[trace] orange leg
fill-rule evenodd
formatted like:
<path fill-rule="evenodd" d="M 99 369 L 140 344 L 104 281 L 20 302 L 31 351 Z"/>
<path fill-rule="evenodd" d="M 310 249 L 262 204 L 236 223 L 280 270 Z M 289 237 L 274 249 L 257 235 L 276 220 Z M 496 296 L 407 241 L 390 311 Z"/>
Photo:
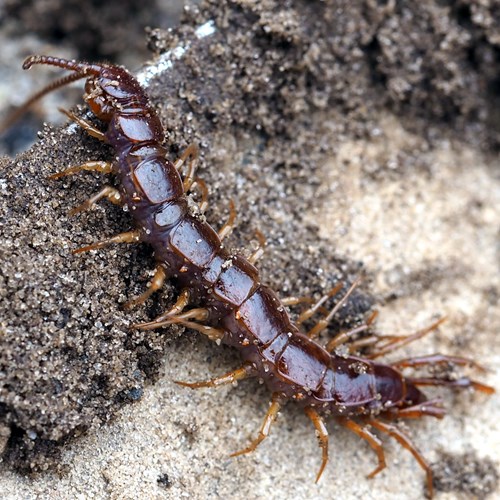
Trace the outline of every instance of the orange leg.
<path fill-rule="evenodd" d="M 266 240 L 264 235 L 258 230 L 256 230 L 255 235 L 258 241 L 258 245 L 256 249 L 250 256 L 248 260 L 252 265 L 256 263 L 259 258 L 261 258 L 264 253 L 264 248 L 266 244 Z"/>
<path fill-rule="evenodd" d="M 203 328 L 212 328 L 208 326 L 198 324 L 186 320 L 193 319 L 200 321 L 208 320 L 209 310 L 202 307 L 198 307 L 181 314 L 166 316 L 164 321 L 152 321 L 149 323 L 145 323 L 132 325 L 140 330 L 151 330 L 176 323 L 182 324 L 191 328 L 201 331 L 199 328 L 194 328 L 193 324 Z M 217 330 L 215 327 L 213 330 Z"/>
<path fill-rule="evenodd" d="M 306 296 L 300 297 L 291 296 L 281 299 L 280 299 L 283 305 L 288 306 L 292 306 L 302 304 L 315 304 L 315 299 L 308 297 L 304 297 Z M 320 307 L 316 310 L 325 316 L 328 314 L 328 310 L 324 307 Z"/>
<path fill-rule="evenodd" d="M 190 158 L 187 169 L 187 173 L 184 179 L 183 183 L 184 189 L 186 192 L 190 190 L 194 182 L 194 177 L 196 169 L 196 162 L 199 155 L 199 151 L 198 147 L 194 144 L 190 144 L 185 150 L 182 154 L 174 163 L 175 168 L 179 171 L 185 162 L 187 158 Z"/>
<path fill-rule="evenodd" d="M 205 213 L 205 212 L 208 207 L 208 199 L 209 193 L 208 188 L 206 184 L 202 179 L 197 177 L 194 181 L 193 186 L 192 184 L 191 188 L 198 187 L 201 193 L 201 197 L 202 197 L 201 201 L 199 203 L 199 210 L 201 214 Z"/>
<path fill-rule="evenodd" d="M 365 331 L 370 327 L 367 323 L 346 332 L 341 332 L 338 334 L 326 344 L 325 349 L 330 353 L 336 349 L 340 345 L 344 344 L 356 334 Z"/>
<path fill-rule="evenodd" d="M 209 313 L 208 309 L 198 307 L 181 314 L 174 312 L 179 310 L 179 300 L 182 304 L 182 310 L 185 306 L 183 301 L 188 300 L 189 296 L 188 294 L 186 300 L 181 296 L 174 306 L 168 311 L 149 323 L 141 323 L 133 325 L 134 328 L 138 328 L 140 330 L 151 330 L 176 323 L 180 323 L 184 324 L 188 319 L 194 319 L 198 321 L 203 321 L 207 319 Z"/>
<path fill-rule="evenodd" d="M 423 402 L 413 406 L 396 410 L 392 417 L 392 413 L 388 413 L 384 415 L 387 419 L 388 417 L 395 418 L 421 418 L 424 416 L 432 416 L 441 419 L 446 415 L 446 411 L 442 405 L 442 401 L 439 397 Z"/>
<path fill-rule="evenodd" d="M 225 331 L 221 329 L 198 323 L 194 321 L 190 321 L 189 318 L 201 320 L 205 320 L 208 314 L 208 310 L 200 308 L 197 308 L 180 315 L 168 317 L 165 321 L 158 323 L 154 322 L 145 327 L 139 324 L 139 328 L 145 330 L 149 330 L 172 324 L 180 324 L 188 328 L 198 331 L 217 343 L 221 342 L 225 335 Z"/>
<path fill-rule="evenodd" d="M 165 270 L 162 265 L 158 265 L 150 285 L 147 290 L 137 297 L 128 301 L 124 305 L 124 309 L 128 310 L 138 305 L 142 304 L 155 292 L 161 289 L 167 277 Z"/>
<path fill-rule="evenodd" d="M 288 297 L 281 299 L 282 304 L 286 306 L 292 306 L 305 303 L 310 304 L 314 302 L 314 301 L 315 300 L 310 297 L 300 297 L 290 296 L 292 297 Z"/>
<path fill-rule="evenodd" d="M 428 365 L 450 364 L 462 366 L 470 366 L 482 372 L 486 372 L 485 368 L 473 360 L 468 358 L 453 356 L 438 354 L 433 354 L 424 356 L 407 358 L 391 363 L 392 366 L 400 368 L 409 367 L 413 368 Z"/>
<path fill-rule="evenodd" d="M 496 391 L 493 387 L 489 386 L 468 378 L 469 377 L 462 377 L 455 379 L 443 379 L 431 377 L 412 377 L 407 379 L 416 386 L 442 386 L 455 387 L 461 389 L 470 387 L 476 390 L 488 394 L 492 394 Z"/>
<path fill-rule="evenodd" d="M 363 439 L 365 439 L 375 452 L 377 454 L 378 462 L 377 467 L 366 477 L 372 478 L 386 467 L 385 454 L 381 441 L 366 427 L 361 426 L 352 420 L 340 417 L 336 419 L 341 425 L 347 428 Z"/>
<path fill-rule="evenodd" d="M 91 123 L 81 118 L 72 112 L 66 110 L 62 108 L 58 108 L 59 111 L 67 116 L 71 120 L 79 125 L 91 136 L 103 142 L 107 142 L 106 135 L 91 124 Z"/>
<path fill-rule="evenodd" d="M 281 398 L 278 394 L 274 393 L 272 396 L 272 400 L 261 427 L 258 436 L 251 442 L 249 446 L 244 449 L 234 453 L 229 456 L 234 457 L 253 452 L 262 441 L 269 435 L 271 427 L 273 423 L 276 418 L 278 413 L 282 406 Z"/>
<path fill-rule="evenodd" d="M 312 407 L 306 407 L 305 410 L 306 415 L 310 418 L 313 423 L 315 427 L 321 449 L 322 449 L 322 463 L 318 472 L 316 479 L 316 483 L 319 481 L 327 464 L 328 460 L 328 432 L 323 419 Z"/>
<path fill-rule="evenodd" d="M 70 210 L 69 215 L 72 216 L 83 211 L 91 209 L 96 203 L 98 201 L 103 198 L 107 198 L 111 203 L 118 205 L 123 205 L 122 197 L 118 190 L 110 186 L 105 186 L 102 190 L 97 193 L 82 204 Z"/>
<path fill-rule="evenodd" d="M 232 199 L 230 201 L 229 216 L 227 221 L 218 232 L 218 235 L 221 241 L 232 232 L 237 213 L 236 212 L 235 205 Z"/>
<path fill-rule="evenodd" d="M 391 342 L 395 342 L 402 339 L 404 336 L 390 336 L 386 335 L 382 336 L 377 334 L 373 334 L 371 335 L 354 341 L 349 344 L 349 352 L 351 353 L 359 351 L 360 348 L 367 347 L 372 347 L 377 345 L 383 340 L 390 339 Z"/>
<path fill-rule="evenodd" d="M 378 430 L 387 434 L 397 440 L 401 446 L 408 450 L 414 457 L 426 474 L 429 494 L 432 499 L 433 493 L 432 471 L 429 465 L 419 450 L 403 432 L 399 428 L 394 425 L 384 423 L 378 420 L 372 419 L 368 423 Z"/>
<path fill-rule="evenodd" d="M 103 248 L 111 244 L 118 243 L 136 243 L 140 242 L 141 235 L 139 231 L 135 230 L 133 231 L 125 232 L 117 235 L 108 239 L 100 241 L 90 245 L 75 250 L 74 249 L 72 253 L 76 254 L 86 252 L 92 250 Z"/>
<path fill-rule="evenodd" d="M 297 325 L 299 325 L 311 318 L 321 307 L 327 300 L 339 292 L 343 288 L 343 283 L 339 283 L 330 290 L 327 294 L 323 296 L 312 306 L 304 311 L 299 317 L 296 322 Z"/>
<path fill-rule="evenodd" d="M 107 174 L 112 173 L 113 169 L 112 163 L 103 161 L 89 161 L 77 166 L 70 167 L 62 171 L 52 175 L 47 178 L 52 179 L 59 179 L 59 178 L 83 171 L 94 171 Z"/>
<path fill-rule="evenodd" d="M 339 300 L 335 306 L 326 317 L 320 320 L 307 334 L 311 339 L 317 338 L 322 331 L 327 328 L 328 324 L 335 315 L 346 302 L 350 295 L 354 292 L 355 288 L 359 285 L 360 279 L 356 279 L 348 290 L 343 297 Z M 336 290 L 335 293 L 337 293 L 338 285 L 325 297 L 328 298 L 333 291 Z"/>
<path fill-rule="evenodd" d="M 150 322 L 137 324 L 133 324 L 131 328 L 135 328 L 145 330 L 151 330 L 160 327 L 163 322 L 169 317 L 175 316 L 182 312 L 189 303 L 190 297 L 189 290 L 183 289 L 181 293 L 175 304 L 167 311 Z"/>
<path fill-rule="evenodd" d="M 195 382 L 193 383 L 181 381 L 173 381 L 177 384 L 193 389 L 218 387 L 224 385 L 232 384 L 238 381 L 249 377 L 254 375 L 254 372 L 249 364 L 244 366 L 236 370 L 231 371 L 221 376 L 205 381 Z"/>
<path fill-rule="evenodd" d="M 388 341 L 387 344 L 381 347 L 377 350 L 367 356 L 370 359 L 375 359 L 381 356 L 398 349 L 402 347 L 423 337 L 429 333 L 437 329 L 447 318 L 442 318 L 426 328 L 409 335 L 392 337 L 394 338 L 387 337 Z"/>
<path fill-rule="evenodd" d="M 336 347 L 345 343 L 351 339 L 355 334 L 365 331 L 369 328 L 374 321 L 378 314 L 375 310 L 368 319 L 366 323 L 346 332 L 341 332 L 328 342 L 325 348 L 328 352 L 332 352 Z"/>

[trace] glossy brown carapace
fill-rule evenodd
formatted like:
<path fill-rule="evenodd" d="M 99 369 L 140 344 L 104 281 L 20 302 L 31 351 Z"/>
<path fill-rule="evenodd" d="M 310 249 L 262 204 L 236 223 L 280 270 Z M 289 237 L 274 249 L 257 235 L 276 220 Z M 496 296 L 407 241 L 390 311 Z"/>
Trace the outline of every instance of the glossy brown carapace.
<path fill-rule="evenodd" d="M 250 377 L 262 378 L 272 394 L 272 401 L 258 436 L 249 446 L 234 455 L 250 452 L 266 437 L 279 410 L 290 399 L 304 407 L 319 436 L 323 459 L 317 478 L 321 476 L 328 459 L 328 434 L 323 418 L 330 416 L 368 442 L 378 456 L 378 465 L 370 477 L 385 468 L 384 449 L 372 428 L 393 437 L 412 453 L 427 474 L 428 486 L 432 494 L 432 477 L 429 465 L 407 436 L 392 421 L 397 418 L 443 417 L 445 412 L 438 398 L 428 400 L 419 387 L 427 385 L 470 387 L 490 394 L 492 388 L 465 377 L 459 378 L 405 376 L 402 370 L 444 364 L 475 365 L 468 359 L 437 354 L 404 359 L 388 364 L 377 362 L 376 358 L 419 338 L 436 328 L 441 321 L 415 334 L 399 337 L 376 336 L 360 339 L 356 336 L 368 327 L 370 322 L 349 332 L 339 334 L 324 347 L 315 340 L 355 287 L 355 282 L 332 309 L 307 333 L 301 331 L 301 324 L 320 310 L 328 298 L 340 292 L 342 286 L 338 286 L 301 314 L 296 322 L 291 321 L 284 306 L 300 303 L 301 299 L 280 300 L 275 292 L 261 282 L 254 264 L 262 254 L 263 238 L 260 234 L 261 246 L 247 259 L 229 252 L 221 242 L 232 229 L 235 213 L 232 205 L 228 222 L 217 232 L 205 220 L 203 213 L 207 206 L 206 186 L 194 174 L 197 148 L 191 145 L 175 164 L 167 159 L 163 142 L 163 128 L 146 95 L 135 78 L 123 68 L 107 64 L 90 64 L 34 55 L 25 61 L 26 70 L 34 64 L 47 64 L 71 70 L 71 74 L 40 92 L 34 98 L 81 77 L 86 79 L 84 98 L 93 114 L 105 124 L 104 132 L 72 113 L 65 113 L 93 136 L 109 144 L 116 151 L 113 162 L 91 161 L 52 176 L 56 178 L 83 170 L 91 170 L 114 174 L 118 179 L 119 190 L 107 186 L 72 213 L 89 208 L 102 197 L 128 208 L 135 229 L 75 251 L 80 252 L 122 242 L 147 242 L 153 249 L 157 265 L 150 288 L 142 295 L 128 303 L 128 307 L 142 303 L 168 279 L 173 280 L 180 291 L 179 298 L 172 308 L 151 322 L 133 326 L 146 330 L 176 323 L 199 331 L 215 341 L 230 345 L 239 351 L 243 362 L 239 369 L 207 382 L 179 383 L 192 388 L 217 386 Z M 196 186 L 201 191 L 202 201 L 195 206 L 185 194 Z M 369 345 L 371 350 L 367 358 L 352 354 L 360 345 Z M 345 349 L 341 355 L 337 348 L 342 344 Z"/>

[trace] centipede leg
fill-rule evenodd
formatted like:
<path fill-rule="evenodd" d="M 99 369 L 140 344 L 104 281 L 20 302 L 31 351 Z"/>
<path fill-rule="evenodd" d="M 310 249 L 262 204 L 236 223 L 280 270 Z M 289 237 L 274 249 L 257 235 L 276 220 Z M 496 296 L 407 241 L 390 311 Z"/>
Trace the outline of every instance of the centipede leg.
<path fill-rule="evenodd" d="M 312 339 L 317 338 L 322 331 L 326 329 L 331 320 L 340 309 L 346 302 L 350 295 L 354 292 L 355 288 L 359 285 L 360 280 L 358 277 L 353 283 L 348 290 L 344 295 L 337 303 L 327 316 L 318 321 L 316 325 L 312 329 L 307 332 L 307 336 Z M 337 294 L 337 286 L 326 296 L 332 296 L 330 295 L 334 290 Z"/>
<path fill-rule="evenodd" d="M 322 450 L 322 463 L 318 472 L 316 479 L 316 483 L 319 481 L 327 464 L 328 460 L 328 432 L 323 419 L 312 407 L 306 407 L 304 410 L 306 414 L 311 420 L 316 430 L 319 441 L 320 446 Z"/>
<path fill-rule="evenodd" d="M 328 292 L 328 293 L 324 295 L 312 306 L 304 311 L 299 317 L 296 321 L 296 324 L 299 325 L 311 318 L 317 311 L 321 309 L 323 304 L 330 298 L 338 293 L 343 287 L 343 283 L 339 283 Z"/>
<path fill-rule="evenodd" d="M 402 359 L 392 363 L 391 365 L 398 368 L 404 368 L 409 367 L 413 368 L 423 366 L 430 365 L 449 364 L 461 366 L 470 366 L 482 372 L 486 372 L 486 369 L 472 359 L 467 358 L 436 353 L 429 355 Z"/>
<path fill-rule="evenodd" d="M 255 235 L 258 241 L 258 245 L 256 249 L 250 256 L 247 260 L 253 265 L 256 263 L 259 258 L 261 258 L 264 253 L 264 248 L 266 244 L 266 239 L 264 235 L 259 230 L 255 230 Z"/>
<path fill-rule="evenodd" d="M 282 406 L 281 397 L 277 393 L 273 393 L 271 403 L 265 417 L 257 438 L 252 441 L 249 446 L 237 452 L 231 454 L 230 456 L 234 457 L 253 452 L 262 441 L 269 435 L 271 427 L 273 423 L 276 418 L 278 413 Z"/>
<path fill-rule="evenodd" d="M 292 306 L 307 303 L 305 304 L 310 304 L 314 302 L 314 298 L 304 296 L 302 297 L 290 296 L 292 297 L 287 297 L 280 299 L 283 305 L 288 306 Z"/>
<path fill-rule="evenodd" d="M 190 297 L 189 290 L 183 289 L 174 305 L 168 310 L 164 313 L 157 317 L 153 320 L 149 322 L 143 323 L 132 324 L 131 327 L 143 330 L 152 330 L 161 326 L 161 325 L 168 317 L 175 316 L 182 312 L 189 303 Z"/>
<path fill-rule="evenodd" d="M 183 321 L 172 321 L 181 324 L 187 327 L 195 330 L 203 334 L 213 341 L 220 343 L 223 338 L 225 334 L 224 330 L 213 327 L 207 325 L 203 325 L 195 322 L 182 320 Z"/>
<path fill-rule="evenodd" d="M 72 112 L 62 108 L 58 108 L 59 111 L 67 116 L 71 120 L 76 123 L 81 127 L 91 136 L 103 142 L 107 142 L 106 135 L 91 124 L 91 123 L 78 116 Z"/>
<path fill-rule="evenodd" d="M 381 340 L 381 336 L 376 334 L 372 334 L 372 335 L 358 339 L 354 341 L 349 344 L 349 353 L 359 352 L 360 349 L 366 347 L 373 347 L 377 345 Z M 403 337 L 398 337 L 396 338 L 400 339 Z"/>
<path fill-rule="evenodd" d="M 208 194 L 209 196 L 208 188 L 205 182 L 201 179 L 197 177 L 194 181 L 193 185 L 190 187 L 194 188 L 196 186 L 200 189 L 202 199 L 199 203 L 199 210 L 201 214 L 205 213 L 205 212 L 208 207 Z"/>
<path fill-rule="evenodd" d="M 205 320 L 208 314 L 208 310 L 203 308 L 196 308 L 181 315 L 171 316 L 168 317 L 164 320 L 132 325 L 134 327 L 143 330 L 151 330 L 173 324 L 180 324 L 186 327 L 200 332 L 207 336 L 211 340 L 218 342 L 221 341 L 225 334 L 224 330 L 198 323 L 194 321 L 190 321 L 190 317 L 199 320 Z"/>
<path fill-rule="evenodd" d="M 381 356 L 398 349 L 411 343 L 423 337 L 433 331 L 437 329 L 447 318 L 443 317 L 429 326 L 410 335 L 398 336 L 392 337 L 394 339 L 388 338 L 388 343 L 372 353 L 367 356 L 370 359 L 375 359 Z"/>
<path fill-rule="evenodd" d="M 150 285 L 147 290 L 137 297 L 128 301 L 123 305 L 124 309 L 128 310 L 136 306 L 144 303 L 151 295 L 157 291 L 162 288 L 167 277 L 165 270 L 162 265 L 158 265 L 155 270 L 155 273 L 152 280 Z"/>
<path fill-rule="evenodd" d="M 125 232 L 112 237 L 78 249 L 72 251 L 73 254 L 76 254 L 86 252 L 92 250 L 103 248 L 111 244 L 118 243 L 136 243 L 140 242 L 141 237 L 141 233 L 136 230 L 133 231 Z"/>
<path fill-rule="evenodd" d="M 230 207 L 229 210 L 229 216 L 226 222 L 221 228 L 218 233 L 219 238 L 221 241 L 232 232 L 237 213 L 235 207 L 233 200 L 231 199 L 229 202 Z"/>
<path fill-rule="evenodd" d="M 302 297 L 291 296 L 280 299 L 283 305 L 288 306 L 292 306 L 302 304 L 313 304 L 317 301 L 311 297 L 302 296 Z M 320 313 L 324 315 L 328 315 L 328 310 L 325 308 L 320 306 L 317 310 Z"/>
<path fill-rule="evenodd" d="M 191 317 L 202 320 L 205 319 L 208 312 L 206 309 L 199 308 L 199 309 L 189 311 L 181 315 L 169 317 L 164 321 L 158 323 L 154 322 L 145 327 L 138 325 L 144 330 L 149 330 L 172 324 L 179 324 L 197 331 L 207 336 L 209 339 L 220 343 L 225 335 L 225 331 L 221 329 L 198 323 L 194 321 L 191 321 L 187 318 Z"/>
<path fill-rule="evenodd" d="M 236 370 L 231 371 L 221 376 L 213 378 L 209 380 L 205 381 L 201 381 L 192 383 L 178 380 L 174 381 L 177 384 L 193 389 L 218 387 L 224 385 L 232 384 L 240 380 L 242 380 L 254 375 L 254 371 L 250 365 L 245 365 Z"/>
<path fill-rule="evenodd" d="M 175 168 L 180 171 L 187 158 L 191 158 L 188 165 L 188 170 L 183 182 L 184 189 L 186 192 L 189 191 L 194 181 L 194 177 L 196 169 L 196 162 L 198 158 L 199 154 L 199 148 L 194 144 L 190 144 L 184 151 L 182 154 L 174 163 Z"/>
<path fill-rule="evenodd" d="M 110 186 L 105 186 L 103 189 L 87 200 L 82 204 L 76 207 L 69 211 L 69 215 L 72 216 L 83 211 L 91 209 L 99 200 L 103 198 L 107 198 L 111 203 L 118 205 L 123 205 L 123 198 L 118 190 Z"/>
<path fill-rule="evenodd" d="M 383 447 L 381 442 L 375 435 L 371 433 L 369 429 L 361 426 L 355 422 L 347 418 L 337 418 L 337 420 L 340 424 L 356 434 L 361 438 L 367 441 L 377 455 L 378 463 L 377 467 L 373 471 L 368 474 L 367 478 L 372 478 L 386 467 L 385 455 Z"/>
<path fill-rule="evenodd" d="M 378 312 L 374 311 L 365 323 L 353 329 L 346 332 L 341 332 L 328 342 L 325 348 L 328 352 L 331 352 L 340 345 L 341 345 L 347 342 L 355 335 L 362 332 L 367 330 L 371 326 L 378 314 Z"/>
<path fill-rule="evenodd" d="M 431 377 L 422 377 L 416 378 L 412 377 L 407 379 L 413 384 L 419 386 L 446 386 L 460 389 L 469 388 L 488 394 L 493 394 L 496 390 L 492 387 L 471 379 L 467 377 L 462 377 L 450 380 Z"/>
<path fill-rule="evenodd" d="M 432 499 L 433 496 L 433 484 L 432 479 L 433 477 L 431 468 L 417 447 L 411 442 L 410 438 L 394 425 L 384 423 L 378 420 L 372 419 L 368 423 L 378 430 L 387 434 L 397 440 L 401 446 L 408 450 L 414 457 L 426 474 L 429 494 Z"/>
<path fill-rule="evenodd" d="M 445 416 L 446 412 L 445 408 L 442 405 L 442 400 L 439 398 L 434 398 L 406 408 L 397 409 L 393 414 L 388 412 L 385 417 L 391 416 L 391 418 L 407 418 L 412 419 L 421 418 L 424 416 L 430 416 L 441 419 Z"/>
<path fill-rule="evenodd" d="M 209 311 L 205 308 L 195 308 L 181 314 L 171 312 L 176 308 L 177 304 L 168 312 L 151 322 L 142 324 L 133 325 L 133 326 L 143 330 L 150 330 L 169 325 L 173 323 L 180 323 L 184 324 L 188 319 L 194 319 L 202 322 L 208 318 Z M 181 298 L 182 303 L 185 301 Z M 182 310 L 185 306 L 183 303 Z"/>
<path fill-rule="evenodd" d="M 101 161 L 89 161 L 77 166 L 73 166 L 66 169 L 50 176 L 48 178 L 52 180 L 77 173 L 83 171 L 94 171 L 107 174 L 112 173 L 113 169 L 113 165 L 111 162 Z"/>

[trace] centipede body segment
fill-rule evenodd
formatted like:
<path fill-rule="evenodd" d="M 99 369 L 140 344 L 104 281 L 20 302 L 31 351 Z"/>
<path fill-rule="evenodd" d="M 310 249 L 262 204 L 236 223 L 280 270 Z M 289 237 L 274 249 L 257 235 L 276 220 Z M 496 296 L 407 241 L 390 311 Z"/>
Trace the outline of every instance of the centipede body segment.
<path fill-rule="evenodd" d="M 335 353 L 341 343 L 355 349 L 354 334 L 368 328 L 374 317 L 357 329 L 339 334 L 324 347 L 315 340 L 355 287 L 357 283 L 307 332 L 301 331 L 302 323 L 321 311 L 325 300 L 340 293 L 341 286 L 336 287 L 305 311 L 296 322 L 292 322 L 282 302 L 275 292 L 261 282 L 255 264 L 261 256 L 265 240 L 259 233 L 260 246 L 249 259 L 229 252 L 221 243 L 234 227 L 235 209 L 231 203 L 229 221 L 217 232 L 201 216 L 207 205 L 207 190 L 202 180 L 195 176 L 197 148 L 191 145 L 175 163 L 168 160 L 163 142 L 163 127 L 145 92 L 134 77 L 124 68 L 108 64 L 91 64 L 44 56 L 33 56 L 24 61 L 25 70 L 36 64 L 50 65 L 73 71 L 70 75 L 56 82 L 35 97 L 78 79 L 86 79 L 84 98 L 91 111 L 106 126 L 103 132 L 75 114 L 66 111 L 67 116 L 94 137 L 109 144 L 116 152 L 113 162 L 90 161 L 53 175 L 54 179 L 86 170 L 116 175 L 119 189 L 107 186 L 71 213 L 89 209 L 102 198 L 127 207 L 135 229 L 79 249 L 75 253 L 101 248 L 113 243 L 147 243 L 152 247 L 157 264 L 154 277 L 148 290 L 127 304 L 129 308 L 143 303 L 169 279 L 174 281 L 179 290 L 179 298 L 170 309 L 154 320 L 134 327 L 148 330 L 172 324 L 180 324 L 200 332 L 215 341 L 230 345 L 240 352 L 242 365 L 236 370 L 204 382 L 178 382 L 189 388 L 214 387 L 253 377 L 261 378 L 272 393 L 271 402 L 258 435 L 247 447 L 232 456 L 251 453 L 266 438 L 279 411 L 287 403 L 292 401 L 303 407 L 317 433 L 322 453 L 322 462 L 317 477 L 319 481 L 328 460 L 328 433 L 324 417 L 331 417 L 367 442 L 377 455 L 378 465 L 368 476 L 373 477 L 386 466 L 383 444 L 373 431 L 391 436 L 411 452 L 426 474 L 429 492 L 432 496 L 432 475 L 430 467 L 419 450 L 395 423 L 395 419 L 431 417 L 443 418 L 445 411 L 439 399 L 427 399 L 420 387 L 430 385 L 470 388 L 489 394 L 493 392 L 492 388 L 466 377 L 458 379 L 406 376 L 402 370 L 447 364 L 470 365 L 480 368 L 469 359 L 439 354 L 403 359 L 387 365 L 375 359 L 423 336 L 436 328 L 442 321 L 412 335 L 390 339 L 372 338 L 373 350 L 369 357 Z M 189 206 L 186 194 L 196 184 L 203 194 L 198 211 Z M 291 299 L 287 304 L 299 303 L 301 299 Z"/>

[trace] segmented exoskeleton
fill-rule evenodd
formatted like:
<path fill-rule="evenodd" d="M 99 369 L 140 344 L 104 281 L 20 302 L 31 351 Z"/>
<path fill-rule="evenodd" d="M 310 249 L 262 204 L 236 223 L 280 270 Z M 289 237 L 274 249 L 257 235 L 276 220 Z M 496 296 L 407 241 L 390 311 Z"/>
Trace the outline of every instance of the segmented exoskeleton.
<path fill-rule="evenodd" d="M 180 297 L 170 310 L 148 323 L 134 326 L 144 329 L 151 329 L 175 323 L 197 330 L 212 339 L 230 345 L 239 351 L 244 364 L 240 368 L 210 381 L 180 384 L 193 388 L 217 386 L 250 377 L 262 378 L 272 394 L 272 400 L 257 438 L 250 445 L 232 456 L 252 452 L 268 434 L 272 423 L 281 407 L 291 399 L 302 406 L 318 432 L 322 454 L 322 463 L 317 476 L 318 481 L 328 460 L 328 434 L 322 416 L 329 415 L 367 441 L 377 454 L 379 464 L 369 476 L 373 477 L 385 467 L 384 451 L 381 443 L 370 428 L 389 434 L 410 451 L 427 474 L 428 488 L 432 494 L 432 471 L 421 454 L 404 433 L 390 421 L 398 418 L 443 417 L 445 412 L 439 399 L 427 400 L 419 386 L 438 385 L 473 388 L 486 393 L 494 392 L 492 388 L 467 378 L 409 377 L 401 373 L 404 368 L 453 363 L 461 365 L 475 363 L 464 358 L 440 355 L 409 358 L 390 364 L 376 363 L 375 358 L 421 337 L 438 326 L 441 320 L 426 329 L 409 336 L 375 341 L 370 357 L 337 354 L 335 348 L 349 340 L 367 325 L 337 336 L 324 348 L 315 340 L 355 287 L 355 283 L 334 308 L 307 333 L 300 332 L 300 325 L 314 314 L 328 298 L 339 292 L 342 286 L 336 287 L 303 313 L 295 323 L 291 321 L 284 306 L 299 302 L 297 298 L 282 302 L 271 289 L 260 282 L 255 263 L 261 255 L 264 241 L 248 260 L 227 250 L 220 244 L 233 227 L 235 212 L 232 206 L 228 222 L 217 232 L 200 215 L 206 207 L 206 189 L 203 182 L 194 177 L 194 163 L 198 150 L 192 146 L 174 164 L 166 158 L 162 124 L 136 79 L 124 68 L 108 64 L 91 64 L 44 56 L 33 56 L 24 61 L 25 70 L 36 64 L 49 64 L 74 72 L 39 93 L 34 98 L 72 81 L 86 77 L 84 98 L 93 114 L 107 126 L 104 133 L 71 112 L 65 113 L 93 136 L 115 148 L 114 162 L 91 161 L 52 176 L 56 178 L 84 170 L 112 173 L 118 178 L 119 190 L 107 186 L 72 213 L 88 208 L 102 198 L 128 207 L 135 229 L 77 250 L 81 252 L 123 242 L 146 242 L 153 248 L 157 266 L 151 285 L 145 293 L 128 303 L 127 307 L 143 303 L 152 293 L 160 289 L 167 278 L 174 280 L 180 291 Z M 195 211 L 188 203 L 186 192 L 196 183 L 203 193 L 203 199 Z M 183 180 L 180 174 L 181 167 L 187 163 L 188 168 Z"/>

